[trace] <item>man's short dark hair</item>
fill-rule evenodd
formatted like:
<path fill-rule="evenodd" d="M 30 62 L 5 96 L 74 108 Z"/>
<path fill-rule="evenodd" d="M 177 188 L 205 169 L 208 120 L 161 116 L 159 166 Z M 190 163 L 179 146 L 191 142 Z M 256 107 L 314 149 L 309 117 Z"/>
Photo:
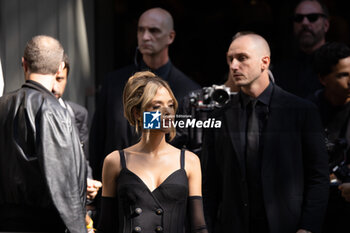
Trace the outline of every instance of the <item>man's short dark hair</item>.
<path fill-rule="evenodd" d="M 333 66 L 337 65 L 340 59 L 350 57 L 350 49 L 346 44 L 338 42 L 329 42 L 331 43 L 327 43 L 318 49 L 315 53 L 315 55 L 313 65 L 315 72 L 322 77 L 327 75 L 331 73 L 332 71 Z"/>
<path fill-rule="evenodd" d="M 28 66 L 30 73 L 47 74 L 55 74 L 58 70 L 60 65 L 63 60 L 64 51 L 59 41 L 52 37 L 43 35 L 39 35 L 34 37 L 28 42 L 24 51 L 23 57 Z"/>

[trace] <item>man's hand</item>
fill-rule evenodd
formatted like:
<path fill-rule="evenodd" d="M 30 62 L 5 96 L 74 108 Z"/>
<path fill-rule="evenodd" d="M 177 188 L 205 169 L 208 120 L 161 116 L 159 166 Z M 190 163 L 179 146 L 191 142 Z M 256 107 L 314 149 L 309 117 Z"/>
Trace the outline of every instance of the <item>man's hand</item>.
<path fill-rule="evenodd" d="M 341 190 L 342 195 L 347 202 L 350 202 L 350 183 L 345 183 L 341 184 L 338 188 L 340 189 L 338 190 Z"/>
<path fill-rule="evenodd" d="M 87 179 L 87 198 L 91 200 L 95 198 L 99 190 L 102 186 L 102 183 L 99 181 L 95 180 Z"/>

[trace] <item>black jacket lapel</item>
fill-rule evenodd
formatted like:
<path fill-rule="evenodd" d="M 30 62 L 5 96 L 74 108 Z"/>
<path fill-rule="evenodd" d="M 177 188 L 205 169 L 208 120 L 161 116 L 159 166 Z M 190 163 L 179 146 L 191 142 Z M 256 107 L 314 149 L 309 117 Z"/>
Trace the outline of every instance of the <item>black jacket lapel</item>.
<path fill-rule="evenodd" d="M 239 102 L 232 107 L 228 108 L 226 112 L 225 111 L 224 119 L 227 125 L 228 132 L 230 136 L 230 138 L 233 148 L 235 152 L 235 155 L 240 164 L 239 165 L 241 169 L 242 175 L 244 175 L 245 171 L 244 152 L 242 146 L 242 137 L 244 137 L 244 131 L 241 130 L 241 119 L 242 111 Z"/>

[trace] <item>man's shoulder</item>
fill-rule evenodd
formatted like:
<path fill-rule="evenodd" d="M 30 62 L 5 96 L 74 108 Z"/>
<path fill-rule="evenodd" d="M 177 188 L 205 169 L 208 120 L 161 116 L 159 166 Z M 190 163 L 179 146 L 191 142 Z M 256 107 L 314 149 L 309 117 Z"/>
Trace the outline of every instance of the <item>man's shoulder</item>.
<path fill-rule="evenodd" d="M 47 93 L 42 91 L 39 89 L 29 88 L 25 86 L 22 87 L 16 90 L 5 94 L 0 98 L 2 103 L 3 102 L 9 104 L 13 104 L 13 101 L 16 101 L 18 105 L 19 103 L 24 104 L 31 107 L 35 106 L 39 106 L 45 101 L 52 101 L 54 106 L 56 101 L 58 104 L 58 102 L 53 95 L 51 96 Z"/>
<path fill-rule="evenodd" d="M 186 83 L 187 87 L 189 87 L 191 90 L 200 89 L 201 87 L 198 83 L 193 80 L 176 67 L 177 66 L 172 65 L 172 70 L 171 74 L 175 79 L 176 77 L 176 81 L 180 83 Z M 184 87 L 185 89 L 185 86 Z"/>
<path fill-rule="evenodd" d="M 299 107 L 316 108 L 316 106 L 314 103 L 307 99 L 303 98 L 300 97 L 287 91 L 276 85 L 275 84 L 275 89 L 272 102 L 277 103 L 281 106 L 290 107 L 290 106 Z"/>
<path fill-rule="evenodd" d="M 106 81 L 109 82 L 114 81 L 124 81 L 126 80 L 137 71 L 137 67 L 133 64 L 126 66 L 115 70 L 108 73 L 107 73 L 106 77 Z"/>
<path fill-rule="evenodd" d="M 2 97 L 6 103 L 8 105 L 12 105 L 11 109 L 14 111 L 18 111 L 14 109 L 22 108 L 26 111 L 30 118 L 34 119 L 39 115 L 51 116 L 56 117 L 64 117 L 64 110 L 59 103 L 55 96 L 51 95 L 47 92 L 37 89 L 24 86 L 17 90 L 7 94 Z"/>

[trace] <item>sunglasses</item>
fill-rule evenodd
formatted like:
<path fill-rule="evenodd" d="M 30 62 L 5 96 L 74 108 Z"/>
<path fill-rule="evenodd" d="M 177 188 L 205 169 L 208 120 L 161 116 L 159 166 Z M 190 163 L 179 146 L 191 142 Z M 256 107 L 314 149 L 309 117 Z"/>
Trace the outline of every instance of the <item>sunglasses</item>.
<path fill-rule="evenodd" d="M 327 18 L 325 17 L 327 16 L 321 13 L 312 13 L 310 14 L 295 14 L 294 17 L 294 22 L 299 23 L 303 21 L 303 20 L 305 16 L 308 20 L 308 21 L 312 23 L 318 20 L 320 16 L 321 17 Z"/>

